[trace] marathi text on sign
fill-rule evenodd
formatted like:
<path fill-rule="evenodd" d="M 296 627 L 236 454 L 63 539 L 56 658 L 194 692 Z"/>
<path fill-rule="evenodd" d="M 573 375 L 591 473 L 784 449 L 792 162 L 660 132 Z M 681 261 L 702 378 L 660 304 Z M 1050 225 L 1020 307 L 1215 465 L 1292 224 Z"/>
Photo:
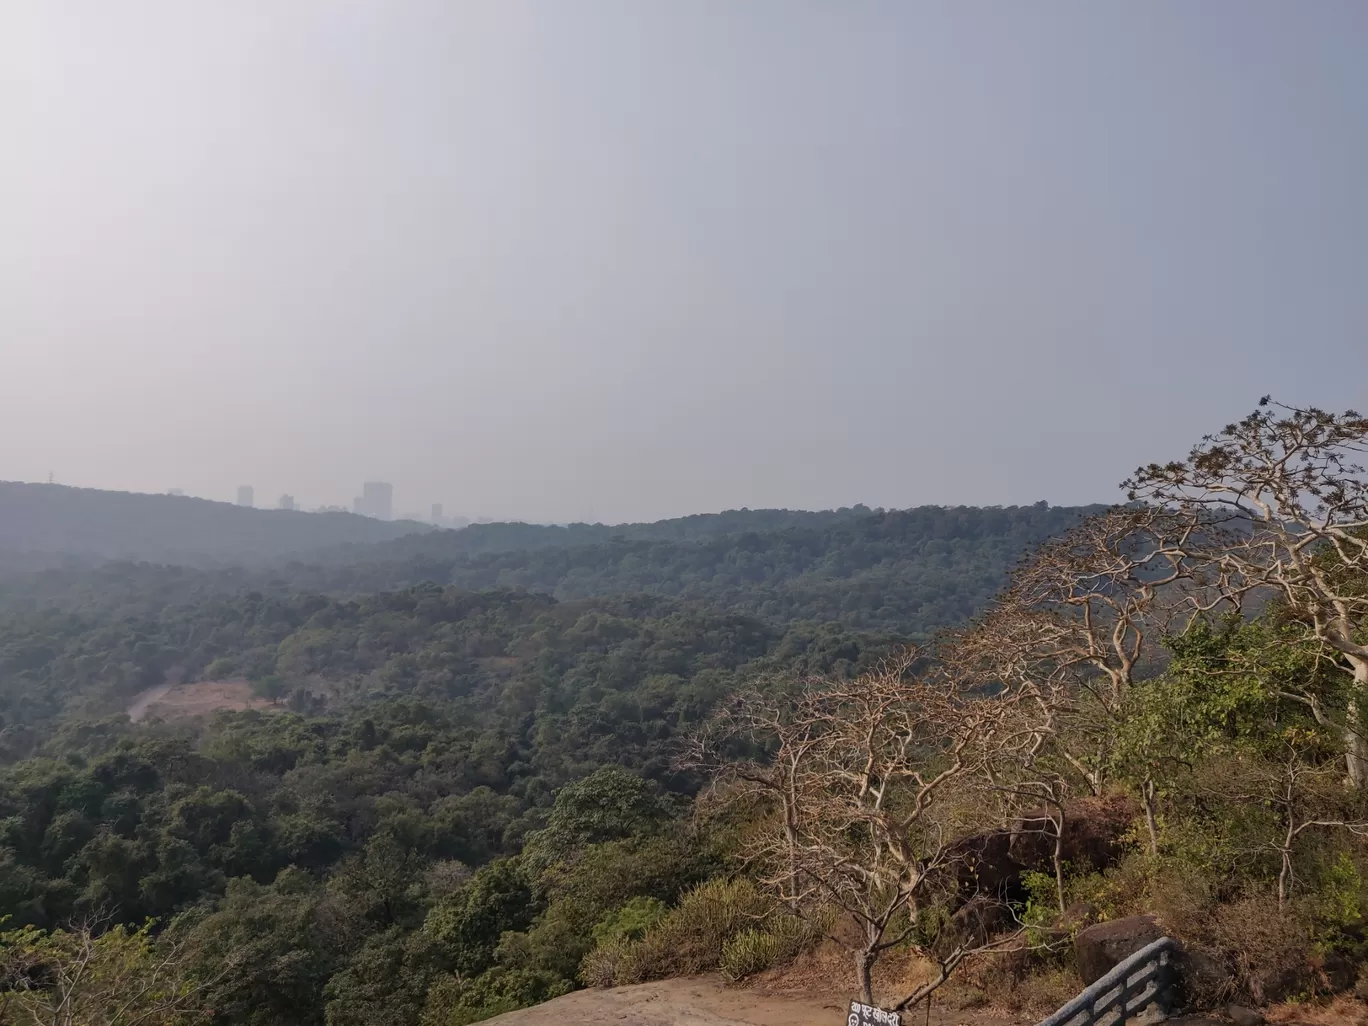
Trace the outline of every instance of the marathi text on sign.
<path fill-rule="evenodd" d="M 850 1005 L 850 1010 L 847 1020 L 847 1026 L 901 1026 L 900 1013 L 887 1011 L 864 1003 L 852 1001 Z"/>

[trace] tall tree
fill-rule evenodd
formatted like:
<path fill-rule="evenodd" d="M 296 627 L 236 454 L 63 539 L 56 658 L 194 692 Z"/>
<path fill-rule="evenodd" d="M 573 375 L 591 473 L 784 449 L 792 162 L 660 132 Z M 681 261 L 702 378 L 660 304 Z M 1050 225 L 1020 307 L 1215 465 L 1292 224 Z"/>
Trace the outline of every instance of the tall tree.
<path fill-rule="evenodd" d="M 945 896 L 956 856 L 955 839 L 985 824 L 982 791 L 969 786 L 996 759 L 1011 759 L 1032 745 L 1031 733 L 1019 731 L 1011 693 L 989 696 L 959 686 L 945 674 L 912 675 L 915 653 L 910 652 L 852 680 L 804 680 L 789 691 L 755 690 L 742 695 L 695 739 L 695 759 L 714 766 L 714 799 L 747 809 L 755 823 L 742 852 L 763 882 L 800 916 L 822 907 L 836 909 L 853 925 L 854 944 L 841 932 L 832 933 L 853 958 L 857 989 L 867 1003 L 872 1001 L 872 967 L 886 950 L 917 937 L 926 912 Z M 970 952 L 970 943 L 940 955 L 940 973 L 898 1002 L 901 1009 L 928 997 Z M 728 758 L 737 743 L 761 749 L 758 758 Z"/>
<path fill-rule="evenodd" d="M 1277 599 L 1320 650 L 1352 672 L 1353 687 L 1342 727 L 1348 778 L 1358 788 L 1368 782 L 1368 738 L 1365 734 L 1363 702 L 1368 699 L 1368 639 L 1363 632 L 1368 613 L 1368 480 L 1358 458 L 1368 447 L 1368 418 L 1351 410 L 1342 414 L 1283 405 L 1264 397 L 1254 413 L 1195 444 L 1186 459 L 1141 467 L 1123 485 L 1132 499 L 1198 518 L 1205 529 L 1192 534 L 1184 548 L 1212 591 L 1239 606 L 1252 596 Z"/>

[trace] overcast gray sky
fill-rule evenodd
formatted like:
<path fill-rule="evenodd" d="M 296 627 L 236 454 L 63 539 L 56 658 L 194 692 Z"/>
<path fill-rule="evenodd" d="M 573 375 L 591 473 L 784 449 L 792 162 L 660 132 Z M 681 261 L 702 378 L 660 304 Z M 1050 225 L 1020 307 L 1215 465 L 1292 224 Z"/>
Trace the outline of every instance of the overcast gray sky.
<path fill-rule="evenodd" d="M 5 0 L 0 18 L 0 477 L 231 498 L 238 483 L 255 484 L 260 504 L 287 490 L 307 504 L 349 501 L 364 478 L 393 481 L 396 507 L 543 519 L 637 520 L 732 507 L 1114 501 L 1117 482 L 1140 461 L 1179 455 L 1196 436 L 1248 411 L 1262 393 L 1331 407 L 1368 406 L 1368 3 L 1345 2 L 945 2 L 366 0 Z"/>

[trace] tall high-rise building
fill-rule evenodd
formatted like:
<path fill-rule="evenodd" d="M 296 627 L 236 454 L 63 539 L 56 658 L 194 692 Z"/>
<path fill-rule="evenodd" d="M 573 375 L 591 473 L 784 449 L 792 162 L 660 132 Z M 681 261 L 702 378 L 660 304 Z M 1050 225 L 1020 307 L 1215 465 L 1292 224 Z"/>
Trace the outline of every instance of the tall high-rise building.
<path fill-rule="evenodd" d="M 392 519 L 392 507 L 393 489 L 391 484 L 386 482 L 364 482 L 362 491 L 362 495 L 354 499 L 353 506 L 355 513 L 387 521 Z"/>
<path fill-rule="evenodd" d="M 432 503 L 431 510 L 430 522 L 435 525 L 441 525 L 443 522 L 443 505 L 440 503 Z"/>
<path fill-rule="evenodd" d="M 254 490 L 252 486 L 248 485 L 243 485 L 238 487 L 237 492 L 237 505 L 241 507 L 254 507 Z"/>
<path fill-rule="evenodd" d="M 283 494 L 278 501 L 278 509 L 283 510 L 292 511 L 297 508 L 293 496 L 289 494 Z"/>

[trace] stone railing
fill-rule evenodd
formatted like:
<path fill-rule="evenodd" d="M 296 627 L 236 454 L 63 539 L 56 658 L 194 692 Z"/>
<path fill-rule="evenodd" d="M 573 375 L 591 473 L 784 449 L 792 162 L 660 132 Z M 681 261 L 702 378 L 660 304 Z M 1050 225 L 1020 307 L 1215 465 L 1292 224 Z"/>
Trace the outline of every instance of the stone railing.
<path fill-rule="evenodd" d="M 1179 945 L 1171 938 L 1161 937 L 1128 957 L 1037 1026 L 1120 1026 L 1134 1016 L 1152 1007 L 1161 1019 L 1174 1010 L 1177 975 L 1173 961 Z"/>

